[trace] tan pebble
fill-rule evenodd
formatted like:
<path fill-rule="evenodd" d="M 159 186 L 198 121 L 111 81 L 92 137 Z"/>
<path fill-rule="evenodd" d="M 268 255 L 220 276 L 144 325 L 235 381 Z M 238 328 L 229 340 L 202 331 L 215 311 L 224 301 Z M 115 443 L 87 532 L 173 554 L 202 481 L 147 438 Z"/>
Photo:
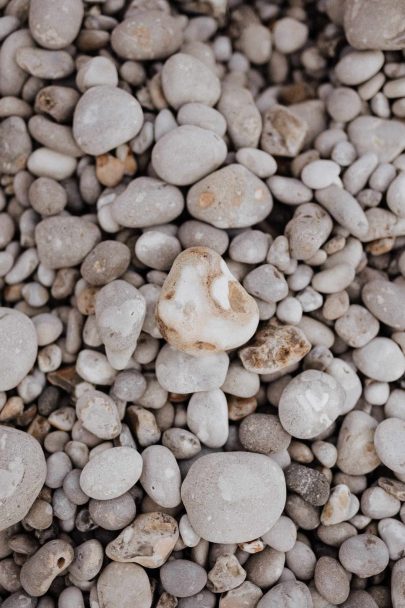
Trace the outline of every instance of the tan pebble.
<path fill-rule="evenodd" d="M 125 173 L 125 164 L 117 158 L 110 154 L 104 154 L 96 157 L 96 174 L 97 178 L 102 185 L 113 188 L 120 183 Z"/>

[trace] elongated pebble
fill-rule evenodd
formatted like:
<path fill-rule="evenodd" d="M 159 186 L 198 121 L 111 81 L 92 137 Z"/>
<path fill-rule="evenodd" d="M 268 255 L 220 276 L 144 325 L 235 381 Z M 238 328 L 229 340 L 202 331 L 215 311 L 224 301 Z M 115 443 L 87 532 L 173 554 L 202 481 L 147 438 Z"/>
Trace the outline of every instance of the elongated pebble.
<path fill-rule="evenodd" d="M 120 496 L 126 492 L 134 485 L 141 475 L 142 469 L 142 457 L 135 449 L 127 447 L 118 447 L 108 449 L 95 456 L 87 463 L 82 472 L 80 478 L 80 484 L 83 491 L 91 498 L 103 500 L 112 499 Z"/>

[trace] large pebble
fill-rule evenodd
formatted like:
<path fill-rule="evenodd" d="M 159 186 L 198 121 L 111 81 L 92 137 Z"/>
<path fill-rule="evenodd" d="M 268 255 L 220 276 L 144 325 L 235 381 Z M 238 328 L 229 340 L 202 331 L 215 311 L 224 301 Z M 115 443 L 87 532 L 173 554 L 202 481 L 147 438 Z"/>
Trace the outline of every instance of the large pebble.
<path fill-rule="evenodd" d="M 392 608 L 402 608 L 405 604 L 405 591 L 403 583 L 405 575 L 405 558 L 402 558 L 394 564 L 392 571 L 391 580 L 391 590 Z"/>
<path fill-rule="evenodd" d="M 405 475 L 405 421 L 401 419 L 393 417 L 382 421 L 378 426 L 375 432 L 374 443 L 376 451 L 383 464 L 398 474 Z"/>
<path fill-rule="evenodd" d="M 388 550 L 383 540 L 372 534 L 360 534 L 344 541 L 341 546 L 339 552 L 339 559 L 346 570 L 355 574 L 360 578 L 364 578 L 376 575 L 383 571 L 387 567 L 389 560 Z"/>
<path fill-rule="evenodd" d="M 290 443 L 291 439 L 290 435 L 284 431 L 277 416 L 263 413 L 254 413 L 245 417 L 242 421 L 239 428 L 239 439 L 245 450 L 264 454 L 277 453 L 287 449 Z"/>
<path fill-rule="evenodd" d="M 251 92 L 246 88 L 230 85 L 225 85 L 223 89 L 221 97 L 218 103 L 218 109 L 226 120 L 228 133 L 236 149 L 247 147 L 257 148 L 262 129 L 262 119 Z"/>
<path fill-rule="evenodd" d="M 279 416 L 284 429 L 294 437 L 304 439 L 313 438 L 328 428 L 340 414 L 340 409 L 345 397 L 344 391 L 340 384 L 329 374 L 316 370 L 307 370 L 295 376 L 282 392 L 279 404 Z"/>
<path fill-rule="evenodd" d="M 127 447 L 118 447 L 105 450 L 96 455 L 87 463 L 82 472 L 80 478 L 80 484 L 82 489 L 89 497 L 101 500 L 113 499 L 120 496 L 126 492 L 137 482 L 141 475 L 142 469 L 142 457 L 135 449 Z"/>
<path fill-rule="evenodd" d="M 244 166 L 239 164 L 231 164 L 224 168 L 212 173 L 196 184 L 189 190 L 187 197 L 187 208 L 192 216 L 216 227 L 223 229 L 247 227 L 258 223 L 267 217 L 271 211 L 273 206 L 272 196 L 266 184 Z"/>
<path fill-rule="evenodd" d="M 316 470 L 297 463 L 293 463 L 286 468 L 284 472 L 285 473 L 287 488 L 292 491 L 302 496 L 302 498 L 314 506 L 320 506 L 325 504 L 329 496 L 330 487 L 327 479 L 323 474 Z"/>
<path fill-rule="evenodd" d="M 23 313 L 11 308 L 0 307 L 0 391 L 6 391 L 15 388 L 24 378 L 29 372 L 33 366 L 36 360 L 38 347 L 36 330 L 34 325 L 31 320 Z"/>
<path fill-rule="evenodd" d="M 334 183 L 333 184 L 328 187 L 323 189 L 317 190 L 316 195 L 317 200 L 330 214 L 337 222 L 349 230 L 352 235 L 360 239 L 364 238 L 367 234 L 369 227 L 366 215 L 357 201 L 350 193 Z"/>
<path fill-rule="evenodd" d="M 162 59 L 174 53 L 183 42 L 182 21 L 161 10 L 147 10 L 143 9 L 133 11 L 130 17 L 120 22 L 114 29 L 111 36 L 111 44 L 115 52 L 121 57 L 138 61 Z"/>
<path fill-rule="evenodd" d="M 63 0 L 31 0 L 29 8 L 29 24 L 31 33 L 36 42 L 43 47 L 50 49 L 61 49 L 71 44 L 79 32 L 84 12 L 84 9 L 82 0 L 71 0 L 68 7 Z"/>
<path fill-rule="evenodd" d="M 177 257 L 163 286 L 157 307 L 157 319 L 161 333 L 170 344 L 180 350 L 193 354 L 223 351 L 238 347 L 248 341 L 255 332 L 259 319 L 258 309 L 254 300 L 231 274 L 223 259 L 213 250 L 202 247 L 194 247 L 184 251 Z"/>
<path fill-rule="evenodd" d="M 362 293 L 362 297 L 364 302 L 367 307 L 375 317 L 388 326 L 398 330 L 405 330 L 405 309 L 401 304 L 405 297 L 405 287 L 400 283 L 395 283 L 380 279 L 376 279 L 365 284 Z"/>
<path fill-rule="evenodd" d="M 121 562 L 134 562 L 148 568 L 157 568 L 161 566 L 166 562 L 176 543 L 179 536 L 179 532 L 176 520 L 168 514 L 160 512 L 153 512 L 141 514 L 134 520 L 132 524 L 124 529 L 117 538 L 111 541 L 106 548 L 106 553 L 108 557 L 114 561 Z"/>
<path fill-rule="evenodd" d="M 104 85 L 92 87 L 83 94 L 76 107 L 73 120 L 73 134 L 77 143 L 85 153 L 93 155 L 101 155 L 135 137 L 142 127 L 143 121 L 143 113 L 139 102 L 127 92 L 116 87 Z"/>
<path fill-rule="evenodd" d="M 99 608 L 132 608 L 135 606 L 138 608 L 151 608 L 152 602 L 152 595 L 150 583 L 148 576 L 143 568 L 139 565 L 130 563 L 126 564 L 116 563 L 114 562 L 107 565 L 100 575 L 97 581 L 97 591 Z"/>
<path fill-rule="evenodd" d="M 145 449 L 142 453 L 143 466 L 140 481 L 146 493 L 159 505 L 166 508 L 175 507 L 181 503 L 180 490 L 181 479 L 179 467 L 173 454 L 167 447 L 160 445 L 151 445 Z"/>
<path fill-rule="evenodd" d="M 30 47 L 34 47 L 34 42 L 30 34 L 28 29 L 20 29 L 10 34 L 2 44 L 0 51 L 0 93 L 4 96 L 18 96 L 24 84 L 29 75 L 16 63 L 16 54 L 19 48 Z"/>
<path fill-rule="evenodd" d="M 96 323 L 99 335 L 105 346 L 107 358 L 114 369 L 124 369 L 128 363 L 136 347 L 138 338 L 141 332 L 146 312 L 146 306 L 145 299 L 136 287 L 123 280 L 116 280 L 103 287 L 97 294 L 95 307 Z"/>
<path fill-rule="evenodd" d="M 284 477 L 278 465 L 265 455 L 241 452 L 208 454 L 201 457 L 192 465 L 182 486 L 182 499 L 192 526 L 201 537 L 214 543 L 228 543 L 243 542 L 254 539 L 265 533 L 278 519 L 284 507 L 286 494 Z"/>
<path fill-rule="evenodd" d="M 160 351 L 156 360 L 156 375 L 159 382 L 162 387 L 171 392 L 183 394 L 193 393 L 203 391 L 209 391 L 220 387 L 225 380 L 229 364 L 229 359 L 226 353 L 221 352 L 201 354 L 197 357 L 176 349 L 166 343 Z"/>
<path fill-rule="evenodd" d="M 181 559 L 177 559 L 166 563 L 160 570 L 160 577 L 163 588 L 169 593 L 181 598 L 193 596 L 201 591 L 204 587 L 207 581 L 207 574 L 203 567 L 192 561 Z"/>
<path fill-rule="evenodd" d="M 338 455 L 337 464 L 340 470 L 349 475 L 363 475 L 369 473 L 379 466 L 380 460 L 376 452 L 374 445 L 374 434 L 377 427 L 377 420 L 365 412 L 357 410 L 348 413 L 344 419 L 339 433 L 337 446 L 338 450 Z"/>
<path fill-rule="evenodd" d="M 302 582 L 291 580 L 277 584 L 264 595 L 257 605 L 257 608 L 313 608 L 313 604 L 310 592 L 307 586 Z"/>
<path fill-rule="evenodd" d="M 203 62 L 191 55 L 183 53 L 177 53 L 169 58 L 165 63 L 161 72 L 161 78 L 164 95 L 171 106 L 177 109 L 187 103 L 195 102 L 204 104 L 208 106 L 214 106 L 218 100 L 221 92 L 221 87 L 220 82 L 213 70 L 206 66 Z"/>
<path fill-rule="evenodd" d="M 18 49 L 16 56 L 16 62 L 20 67 L 34 77 L 46 79 L 60 79 L 69 76 L 74 70 L 74 63 L 72 58 L 68 52 L 64 51 L 39 49 L 39 48 L 26 47 Z"/>
<path fill-rule="evenodd" d="M 191 125 L 184 125 L 171 130 L 158 140 L 152 151 L 152 165 L 158 176 L 168 183 L 181 186 L 192 184 L 215 170 L 224 162 L 227 152 L 227 147 L 222 138 L 214 132 Z"/>
<path fill-rule="evenodd" d="M 117 408 L 112 398 L 100 391 L 93 390 L 89 390 L 80 396 L 76 403 L 76 412 L 84 427 L 97 437 L 108 440 L 116 437 L 121 432 L 121 424 Z"/>
<path fill-rule="evenodd" d="M 348 127 L 348 132 L 349 138 L 356 148 L 359 156 L 371 152 L 377 154 L 380 162 L 390 162 L 396 158 L 405 148 L 405 124 L 397 120 L 389 120 L 373 116 L 360 116 L 353 120 Z"/>
<path fill-rule="evenodd" d="M 286 226 L 284 234 L 288 237 L 290 254 L 295 260 L 309 260 L 314 256 L 328 237 L 333 227 L 333 223 L 331 217 L 321 206 L 314 203 L 305 203 L 298 206 L 293 217 Z"/>
<path fill-rule="evenodd" d="M 83 261 L 86 255 L 90 252 L 100 239 L 100 230 L 95 224 L 78 217 L 62 216 L 64 217 L 53 217 L 42 220 L 36 227 L 35 232 L 38 254 L 41 264 L 48 268 L 53 269 L 65 268 L 75 266 Z"/>
<path fill-rule="evenodd" d="M 25 562 L 21 570 L 20 576 L 21 584 L 25 591 L 30 595 L 35 597 L 42 596 L 46 593 L 54 580 L 58 576 L 73 562 L 74 556 L 74 551 L 72 545 L 65 540 L 59 539 L 55 539 L 46 543 Z"/>
<path fill-rule="evenodd" d="M 112 207 L 112 215 L 116 222 L 123 226 L 133 228 L 142 228 L 166 223 L 170 222 L 179 216 L 183 210 L 184 206 L 184 199 L 183 195 L 179 189 L 155 178 L 149 177 L 139 177 L 129 183 L 126 189 L 113 200 Z"/>
<path fill-rule="evenodd" d="M 243 365 L 246 370 L 260 374 L 267 374 L 274 373 L 297 363 L 308 353 L 311 348 L 311 344 L 300 329 L 293 326 L 285 325 L 278 326 L 269 323 L 255 334 L 253 342 L 238 352 Z"/>
<path fill-rule="evenodd" d="M 339 337 L 352 347 L 357 348 L 365 346 L 370 340 L 377 336 L 379 329 L 379 323 L 371 313 L 365 308 L 356 304 L 352 304 L 342 316 L 338 318 L 335 324 L 335 330 Z"/>
<path fill-rule="evenodd" d="M 393 2 L 390 0 L 346 0 L 344 7 L 344 27 L 346 36 L 351 46 L 358 49 L 402 50 L 404 48 L 403 31 L 402 27 L 405 17 L 405 5 L 401 2 Z"/>
<path fill-rule="evenodd" d="M 336 64 L 335 71 L 338 78 L 343 84 L 350 85 L 358 85 L 368 80 L 378 72 L 384 63 L 384 56 L 382 52 L 377 50 L 371 51 L 355 51 L 347 54 Z"/>
<path fill-rule="evenodd" d="M 371 379 L 386 382 L 391 382 L 400 378 L 405 373 L 405 358 L 400 348 L 394 341 L 384 337 L 376 337 L 369 342 L 364 347 L 353 350 L 353 360 L 356 366 L 360 371 Z"/>
<path fill-rule="evenodd" d="M 97 525 L 106 530 L 120 530 L 131 523 L 134 520 L 136 512 L 136 506 L 133 498 L 128 492 L 114 499 L 106 500 L 99 500 L 91 499 L 89 502 L 89 511 L 91 518 Z"/>
<path fill-rule="evenodd" d="M 0 173 L 13 175 L 25 168 L 27 161 L 32 149 L 32 143 L 28 133 L 26 125 L 23 119 L 17 116 L 12 116 L 0 122 Z"/>
<path fill-rule="evenodd" d="M 0 432 L 0 531 L 9 527 L 23 519 L 27 514 L 38 495 L 45 481 L 46 473 L 46 464 L 43 452 L 37 440 L 27 433 L 1 425 Z"/>

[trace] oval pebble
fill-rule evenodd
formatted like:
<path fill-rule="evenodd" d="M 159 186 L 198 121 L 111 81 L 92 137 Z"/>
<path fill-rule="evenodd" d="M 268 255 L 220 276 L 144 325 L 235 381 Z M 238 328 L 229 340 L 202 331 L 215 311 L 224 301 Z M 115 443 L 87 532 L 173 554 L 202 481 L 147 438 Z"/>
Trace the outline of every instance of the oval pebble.
<path fill-rule="evenodd" d="M 344 541 L 339 550 L 339 559 L 345 569 L 361 578 L 365 578 L 379 574 L 387 567 L 389 560 L 388 550 L 384 542 L 379 538 L 372 534 L 360 534 Z"/>
<path fill-rule="evenodd" d="M 138 608 L 151 608 L 152 604 L 152 595 L 150 583 L 148 576 L 143 568 L 135 563 L 124 564 L 112 562 L 105 567 L 98 578 L 97 583 L 97 595 L 100 608 L 130 608 L 134 606 Z"/>
<path fill-rule="evenodd" d="M 384 337 L 375 337 L 364 346 L 353 351 L 353 360 L 356 366 L 360 371 L 371 379 L 386 382 L 391 382 L 400 378 L 405 373 L 405 358 L 400 348 L 394 341 Z"/>
<path fill-rule="evenodd" d="M 168 562 L 161 567 L 160 574 L 161 584 L 166 591 L 177 597 L 190 597 L 200 592 L 204 587 L 207 581 L 207 573 L 201 566 L 191 561 L 183 559 L 178 559 Z"/>
<path fill-rule="evenodd" d="M 71 0 L 68 11 L 63 0 L 31 0 L 29 10 L 29 20 L 30 32 L 37 43 L 43 47 L 50 49 L 60 49 L 64 48 L 73 42 L 79 32 L 84 12 L 84 9 L 82 0 Z"/>
<path fill-rule="evenodd" d="M 286 494 L 284 477 L 278 465 L 266 456 L 258 454 L 238 452 L 205 455 L 198 459 L 191 467 L 183 483 L 181 491 L 182 499 L 192 526 L 201 537 L 214 543 L 227 543 L 244 542 L 258 537 L 266 532 L 277 521 L 284 507 Z"/>
<path fill-rule="evenodd" d="M 212 131 L 191 125 L 183 125 L 172 130 L 158 140 L 152 151 L 152 164 L 154 169 L 159 177 L 170 184 L 183 186 L 192 184 L 215 170 L 224 162 L 227 152 L 227 148 L 222 138 Z M 198 155 L 194 153 L 198 149 Z"/>
<path fill-rule="evenodd" d="M 117 408 L 112 398 L 100 391 L 96 391 L 88 390 L 76 401 L 76 412 L 79 419 L 85 428 L 96 436 L 102 439 L 112 439 L 121 433 L 121 424 Z"/>
<path fill-rule="evenodd" d="M 272 197 L 265 183 L 245 167 L 238 164 L 232 164 L 211 174 L 193 186 L 189 191 L 187 197 L 187 207 L 191 216 L 221 229 L 248 227 L 259 222 L 268 216 L 273 206 Z"/>
<path fill-rule="evenodd" d="M 301 179 L 307 187 L 314 189 L 326 188 L 336 181 L 340 172 L 340 168 L 338 164 L 329 160 L 315 160 L 315 161 L 308 163 L 304 168 L 301 174 Z"/>
<path fill-rule="evenodd" d="M 38 348 L 37 332 L 33 323 L 25 314 L 14 309 L 4 307 L 0 307 L 0 358 L 1 362 L 0 369 L 0 391 L 7 391 L 16 387 L 30 371 L 36 360 Z"/>
<path fill-rule="evenodd" d="M 340 470 L 349 475 L 363 475 L 372 471 L 378 467 L 380 463 L 374 444 L 374 436 L 377 425 L 377 421 L 371 416 L 365 412 L 361 411 L 353 411 L 348 413 L 344 419 L 339 433 L 337 446 L 338 450 L 338 455 L 337 464 Z"/>
<path fill-rule="evenodd" d="M 180 485 L 181 481 L 180 472 L 177 462 L 171 451 L 163 445 L 151 445 L 142 452 L 143 467 L 140 482 L 147 494 L 159 505 L 166 508 L 175 507 L 181 503 L 180 490 Z"/>
<path fill-rule="evenodd" d="M 161 72 L 161 79 L 163 91 L 166 98 L 170 105 L 176 109 L 188 103 L 200 103 L 209 106 L 214 106 L 218 100 L 221 92 L 221 88 L 220 81 L 211 68 L 207 67 L 202 61 L 191 55 L 183 53 L 178 53 L 171 56 L 165 63 Z"/>
<path fill-rule="evenodd" d="M 398 418 L 392 417 L 382 421 L 377 426 L 374 437 L 374 443 L 376 451 L 383 464 L 398 474 L 405 475 L 405 421 Z"/>
<path fill-rule="evenodd" d="M 141 475 L 142 469 L 142 457 L 136 450 L 128 447 L 118 447 L 107 449 L 96 455 L 85 465 L 80 477 L 80 484 L 83 491 L 91 498 L 102 500 L 117 498 L 126 492 L 137 482 Z"/>
<path fill-rule="evenodd" d="M 375 279 L 366 283 L 362 291 L 363 302 L 373 315 L 382 322 L 391 327 L 398 330 L 405 330 L 405 312 L 404 307 L 400 305 L 405 296 L 405 287 L 401 284 L 379 279 Z"/>

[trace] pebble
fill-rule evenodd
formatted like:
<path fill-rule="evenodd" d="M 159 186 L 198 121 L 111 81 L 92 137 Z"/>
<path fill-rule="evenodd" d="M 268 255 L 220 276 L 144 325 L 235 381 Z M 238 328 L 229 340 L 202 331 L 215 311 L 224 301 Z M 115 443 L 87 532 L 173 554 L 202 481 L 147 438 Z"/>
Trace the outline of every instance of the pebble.
<path fill-rule="evenodd" d="M 142 472 L 142 458 L 136 450 L 128 447 L 116 447 L 107 449 L 92 457 L 85 466 L 80 477 L 80 484 L 83 491 L 91 498 L 102 500 L 117 498 L 129 490 L 137 481 L 140 477 Z"/>
<path fill-rule="evenodd" d="M 356 496 L 352 493 L 347 485 L 343 484 L 337 484 L 331 491 L 329 498 L 322 511 L 321 516 L 321 523 L 326 526 L 335 525 L 353 518 L 359 510 L 359 501 Z"/>
<path fill-rule="evenodd" d="M 82 95 L 76 107 L 73 120 L 73 134 L 77 143 L 85 153 L 95 155 L 103 154 L 135 137 L 142 127 L 143 121 L 143 113 L 139 102 L 127 92 L 113 86 L 95 86 L 89 89 Z"/>
<path fill-rule="evenodd" d="M 212 131 L 221 137 L 225 135 L 227 128 L 226 122 L 223 116 L 216 110 L 205 103 L 195 102 L 189 102 L 182 105 L 177 114 L 177 123 L 180 125 L 192 125 Z M 155 122 L 155 132 L 157 126 Z"/>
<path fill-rule="evenodd" d="M 344 15 L 344 27 L 346 36 L 349 42 L 354 48 L 361 49 L 368 49 L 395 50 L 403 48 L 402 32 L 400 24 L 405 14 L 402 4 L 396 5 L 386 0 L 369 2 L 362 0 L 350 0 L 345 4 Z"/>
<path fill-rule="evenodd" d="M 167 592 L 180 598 L 193 596 L 201 591 L 204 587 L 207 581 L 207 573 L 201 566 L 189 560 L 181 559 L 170 561 L 163 565 L 160 571 L 160 578 L 162 586 Z"/>
<path fill-rule="evenodd" d="M 60 539 L 49 541 L 44 545 L 31 557 L 25 562 L 21 570 L 20 575 L 21 584 L 24 590 L 30 595 L 36 597 L 45 595 L 55 578 L 61 574 L 73 561 L 74 557 L 74 551 L 71 545 L 67 541 Z"/>
<path fill-rule="evenodd" d="M 360 371 L 371 379 L 386 382 L 391 382 L 401 377 L 405 371 L 405 358 L 399 346 L 393 341 L 388 338 L 380 337 L 374 338 L 364 346 L 353 351 L 353 360 L 356 366 Z"/>
<path fill-rule="evenodd" d="M 249 581 L 245 581 L 239 586 L 221 595 L 219 606 L 219 608 L 254 608 L 259 600 L 260 600 L 263 594 L 259 587 L 258 587 Z"/>
<path fill-rule="evenodd" d="M 29 136 L 26 125 L 23 119 L 17 116 L 11 116 L 2 121 L 0 125 L 0 171 L 5 174 L 10 174 L 14 175 L 26 167 L 27 162 L 32 150 L 32 143 Z"/>
<path fill-rule="evenodd" d="M 388 550 L 384 542 L 379 538 L 372 534 L 360 534 L 344 541 L 339 550 L 339 559 L 344 568 L 362 578 L 373 576 L 378 574 L 386 568 L 389 560 Z"/>
<path fill-rule="evenodd" d="M 265 112 L 263 119 L 263 129 L 261 137 L 261 146 L 265 152 L 275 156 L 281 156 L 294 157 L 301 151 L 308 128 L 306 121 L 299 117 L 286 107 L 279 105 L 274 105 Z"/>
<path fill-rule="evenodd" d="M 34 325 L 31 320 L 23 313 L 11 308 L 0 307 L 0 333 L 1 337 L 0 346 L 0 357 L 1 361 L 0 374 L 0 391 L 6 391 L 15 388 L 31 370 L 35 363 L 37 355 L 38 345 L 37 334 Z"/>
<path fill-rule="evenodd" d="M 289 434 L 284 431 L 277 416 L 262 413 L 247 415 L 242 421 L 239 428 L 239 439 L 245 450 L 264 454 L 277 453 L 288 448 L 291 438 Z"/>
<path fill-rule="evenodd" d="M 308 188 L 317 189 L 325 188 L 336 182 L 340 172 L 340 168 L 338 164 L 329 160 L 316 160 L 305 165 L 301 175 L 301 179 Z"/>
<path fill-rule="evenodd" d="M 215 593 L 223 593 L 238 587 L 243 583 L 246 577 L 246 571 L 243 569 L 235 555 L 220 555 L 217 559 L 213 568 L 208 573 L 207 588 Z"/>
<path fill-rule="evenodd" d="M 328 187 L 316 191 L 316 199 L 332 216 L 335 220 L 349 231 L 352 235 L 360 240 L 366 236 L 369 228 L 367 217 L 354 197 L 347 191 L 335 184 L 333 184 Z"/>
<path fill-rule="evenodd" d="M 166 12 L 159 10 L 149 10 L 143 7 L 143 9 L 133 10 L 131 15 L 115 26 L 111 36 L 111 44 L 115 52 L 122 58 L 138 61 L 162 59 L 171 55 L 176 52 L 183 42 L 182 23 L 181 19 L 173 17 Z"/>
<path fill-rule="evenodd" d="M 276 173 L 277 169 L 277 164 L 274 158 L 269 154 L 261 150 L 253 148 L 246 147 L 244 148 L 239 148 L 236 154 L 235 158 L 237 162 L 243 165 L 258 177 L 262 179 L 268 178 Z"/>
<path fill-rule="evenodd" d="M 101 288 L 96 297 L 95 310 L 97 330 L 106 350 L 107 359 L 114 369 L 122 370 L 126 367 L 136 347 L 139 336 L 141 332 L 146 312 L 145 299 L 136 287 L 123 280 L 115 280 Z"/>
<path fill-rule="evenodd" d="M 252 453 L 233 452 L 206 455 L 199 458 L 191 467 L 182 485 L 181 494 L 192 527 L 201 537 L 211 542 L 222 543 L 244 542 L 258 537 L 263 534 L 277 521 L 284 507 L 285 499 L 285 483 L 281 468 L 266 456 Z"/>
<path fill-rule="evenodd" d="M 313 605 L 311 595 L 307 587 L 303 582 L 290 580 L 277 584 L 264 595 L 257 605 L 257 608 L 293 608 L 311 608 Z"/>
<path fill-rule="evenodd" d="M 125 244 L 111 240 L 107 240 L 96 245 L 84 260 L 81 266 L 81 273 L 86 282 L 95 286 L 102 286 L 120 277 L 128 268 L 130 261 L 130 253 L 129 249 Z"/>
<path fill-rule="evenodd" d="M 0 518 L 0 530 L 6 529 L 18 522 L 26 516 L 43 486 L 46 474 L 46 464 L 42 449 L 38 441 L 28 434 L 0 424 L 0 470 L 1 484 L 0 497 L 2 506 Z"/>
<path fill-rule="evenodd" d="M 193 184 L 219 167 L 225 159 L 227 152 L 226 144 L 216 133 L 193 125 L 184 125 L 174 129 L 159 139 L 152 150 L 152 164 L 155 171 L 160 178 L 170 184 L 181 186 Z M 195 147 L 199 151 L 198 158 L 194 153 Z"/>
<path fill-rule="evenodd" d="M 156 445 L 151 445 L 142 452 L 143 467 L 140 482 L 146 493 L 159 505 L 166 508 L 170 508 L 175 507 L 181 503 L 180 490 L 181 479 L 180 472 L 177 462 L 171 451 L 164 446 Z"/>
<path fill-rule="evenodd" d="M 160 351 L 156 360 L 156 374 L 160 385 L 170 392 L 182 394 L 195 393 L 202 391 L 209 391 L 218 388 L 224 383 L 228 369 L 229 363 L 229 357 L 223 352 L 201 354 L 197 357 L 174 348 L 167 344 Z"/>
<path fill-rule="evenodd" d="M 62 49 L 71 44 L 78 34 L 81 26 L 84 10 L 82 0 L 73 0 L 67 11 L 63 1 L 59 0 L 55 2 L 48 0 L 34 0 L 30 3 L 29 10 L 29 25 L 32 36 L 39 45 L 48 49 Z"/>
<path fill-rule="evenodd" d="M 294 437 L 305 439 L 316 437 L 330 426 L 340 414 L 340 408 L 344 400 L 345 393 L 341 385 L 330 375 L 324 372 L 316 370 L 308 370 L 299 374 L 286 386 L 281 395 L 279 406 L 279 414 L 281 423 L 286 431 Z"/>
<path fill-rule="evenodd" d="M 347 572 L 342 567 L 336 559 L 326 556 L 321 556 L 315 567 L 314 580 L 317 591 L 331 604 L 341 604 L 348 598 L 350 590 L 350 584 Z"/>
<path fill-rule="evenodd" d="M 333 224 L 330 215 L 320 206 L 314 203 L 305 203 L 299 205 L 294 213 L 293 217 L 288 223 L 286 227 L 285 232 L 289 242 L 289 248 L 290 254 L 294 259 L 308 261 L 316 254 L 322 245 L 327 239 L 332 229 Z M 323 192 L 328 189 L 324 189 Z"/>
<path fill-rule="evenodd" d="M 325 504 L 329 496 L 330 487 L 327 478 L 321 473 L 314 469 L 299 464 L 293 463 L 284 470 L 287 488 L 301 496 L 308 502 L 314 506 L 321 506 Z"/>
<path fill-rule="evenodd" d="M 150 177 L 140 177 L 131 181 L 123 192 L 119 194 L 114 200 L 112 204 L 112 215 L 116 222 L 122 226 L 133 228 L 143 228 L 170 222 L 180 215 L 184 207 L 184 199 L 180 190 L 176 187 L 154 178 Z"/>
<path fill-rule="evenodd" d="M 247 227 L 260 222 L 270 213 L 273 206 L 272 197 L 265 183 L 244 166 L 239 164 L 231 164 L 211 174 L 193 186 L 189 191 L 187 197 L 187 207 L 191 215 L 195 218 L 222 229 Z"/>
<path fill-rule="evenodd" d="M 227 442 L 229 430 L 228 419 L 228 410 L 226 398 L 223 392 L 219 388 L 214 390 L 201 392 L 195 394 L 191 397 L 187 407 L 187 426 L 205 446 L 212 448 L 222 447 Z"/>
<path fill-rule="evenodd" d="M 170 105 L 176 109 L 178 109 L 187 103 L 200 103 L 209 106 L 214 106 L 217 102 L 221 93 L 221 87 L 219 79 L 212 70 L 201 61 L 191 55 L 183 53 L 178 53 L 171 56 L 165 63 L 161 71 L 162 88 L 165 96 Z"/>
<path fill-rule="evenodd" d="M 118 436 L 121 430 L 121 424 L 118 411 L 115 403 L 111 398 L 100 391 L 96 391 L 88 390 L 76 401 L 76 413 L 78 418 L 86 429 L 101 439 L 109 440 Z"/>
<path fill-rule="evenodd" d="M 107 556 L 114 561 L 119 562 L 133 562 L 148 568 L 157 568 L 162 566 L 167 560 L 174 548 L 179 536 L 179 530 L 176 520 L 168 514 L 160 512 L 142 513 L 113 540 L 107 545 L 106 552 Z"/>
<path fill-rule="evenodd" d="M 267 374 L 274 373 L 298 363 L 311 350 L 311 345 L 302 331 L 298 328 L 293 326 L 285 325 L 276 326 L 269 323 L 258 331 L 255 335 L 252 343 L 239 351 L 239 355 L 243 365 L 247 371 L 259 374 Z"/>
<path fill-rule="evenodd" d="M 399 330 L 405 329 L 405 314 L 402 307 L 397 305 L 401 300 L 404 290 L 402 285 L 384 280 L 376 279 L 366 283 L 362 292 L 362 297 L 366 306 L 374 316 L 382 322 L 392 328 Z"/>
<path fill-rule="evenodd" d="M 74 63 L 72 58 L 66 51 L 56 50 L 46 50 L 28 47 L 19 48 L 16 53 L 15 59 L 19 67 L 31 75 L 38 78 L 56 80 L 68 77 L 74 70 Z"/>
<path fill-rule="evenodd" d="M 374 439 L 375 449 L 383 464 L 396 473 L 404 476 L 405 470 L 403 454 L 404 450 L 405 422 L 401 419 L 393 417 L 386 419 L 379 423 L 376 429 Z"/>
<path fill-rule="evenodd" d="M 232 275 L 222 258 L 214 251 L 204 247 L 194 247 L 186 250 L 177 257 L 163 286 L 156 309 L 157 319 L 160 331 L 167 341 L 176 348 L 191 354 L 219 352 L 235 348 L 246 342 L 255 332 L 259 318 L 257 306 L 255 302 Z"/>
<path fill-rule="evenodd" d="M 35 237 L 37 245 L 38 255 L 40 262 L 48 268 L 53 269 L 65 268 L 75 266 L 81 262 L 97 243 L 100 239 L 100 231 L 96 225 L 90 222 L 74 216 L 66 216 L 62 217 L 53 217 L 47 218 L 38 223 L 35 230 Z"/>
<path fill-rule="evenodd" d="M 262 117 L 255 103 L 252 93 L 246 88 L 240 86 L 228 84 L 223 86 L 221 96 L 217 105 L 219 111 L 223 116 L 227 123 L 227 131 L 236 149 L 249 147 L 253 148 L 257 148 L 262 130 Z"/>
<path fill-rule="evenodd" d="M 151 608 L 152 604 L 152 596 L 149 578 L 144 569 L 140 566 L 132 563 L 124 564 L 112 562 L 105 567 L 102 572 L 97 581 L 97 591 L 98 601 L 100 608 L 130 608 L 135 605 L 139 608 Z"/>
<path fill-rule="evenodd" d="M 365 490 L 362 495 L 361 500 L 361 510 L 364 515 L 373 519 L 383 519 L 387 517 L 393 517 L 399 512 L 401 504 L 400 501 L 393 496 L 389 494 L 381 487 L 373 487 Z"/>
<path fill-rule="evenodd" d="M 396 120 L 388 120 L 374 116 L 359 116 L 352 121 L 348 127 L 348 131 L 349 139 L 355 147 L 359 155 L 365 154 L 371 152 L 377 154 L 378 158 L 380 162 L 391 162 L 404 150 L 404 142 L 405 128 L 404 124 Z"/>
<path fill-rule="evenodd" d="M 114 499 L 101 500 L 91 499 L 89 502 L 89 512 L 92 520 L 99 526 L 107 530 L 120 530 L 131 523 L 134 520 L 136 512 L 136 506 L 132 497 L 129 493 L 125 493 Z"/>
<path fill-rule="evenodd" d="M 392 572 L 391 583 L 391 596 L 393 608 L 401 608 L 401 604 L 403 604 L 405 599 L 405 595 L 402 584 L 405 571 L 405 559 L 403 558 L 394 564 Z"/>
<path fill-rule="evenodd" d="M 337 465 L 342 472 L 352 475 L 361 475 L 369 473 L 378 467 L 380 463 L 374 444 L 374 436 L 377 425 L 377 421 L 371 416 L 365 412 L 361 411 L 351 411 L 345 417 L 339 432 L 337 445 L 338 453 Z"/>

